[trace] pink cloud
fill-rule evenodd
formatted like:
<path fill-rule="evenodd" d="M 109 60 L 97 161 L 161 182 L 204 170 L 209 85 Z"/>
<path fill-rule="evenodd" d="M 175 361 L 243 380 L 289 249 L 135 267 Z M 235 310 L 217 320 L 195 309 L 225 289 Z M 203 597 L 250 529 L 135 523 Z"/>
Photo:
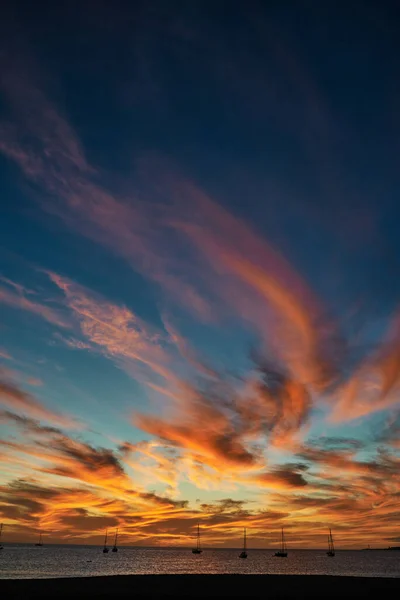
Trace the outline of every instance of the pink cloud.
<path fill-rule="evenodd" d="M 12 360 L 12 356 L 5 350 L 0 348 L 0 358 L 2 358 L 6 360 Z"/>
<path fill-rule="evenodd" d="M 65 295 L 67 305 L 77 320 L 82 333 L 92 346 L 102 349 L 104 353 L 118 361 L 129 369 L 129 364 L 136 363 L 146 368 L 149 372 L 145 377 L 146 383 L 150 373 L 160 377 L 162 382 L 177 383 L 179 380 L 170 367 L 171 358 L 160 342 L 160 334 L 154 331 L 128 308 L 111 303 L 83 287 L 54 273 L 49 273 L 49 277 Z"/>
<path fill-rule="evenodd" d="M 66 329 L 69 325 L 59 312 L 45 305 L 27 298 L 22 290 L 17 292 L 6 288 L 0 285 L 0 302 L 13 308 L 27 312 L 36 315 L 52 324 Z"/>

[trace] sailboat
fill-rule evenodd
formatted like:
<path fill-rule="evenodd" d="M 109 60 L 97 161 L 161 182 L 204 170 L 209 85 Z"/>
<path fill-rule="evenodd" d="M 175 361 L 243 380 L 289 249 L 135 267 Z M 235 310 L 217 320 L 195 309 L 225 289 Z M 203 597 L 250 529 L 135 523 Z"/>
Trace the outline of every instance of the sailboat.
<path fill-rule="evenodd" d="M 3 523 L 1 523 L 0 526 L 0 550 L 3 550 L 3 545 L 2 547 L 1 541 L 2 535 Z"/>
<path fill-rule="evenodd" d="M 198 523 L 197 530 L 197 536 L 196 547 L 192 549 L 192 553 L 195 554 L 201 554 L 202 552 L 201 546 L 200 543 L 200 532 L 199 525 Z"/>
<path fill-rule="evenodd" d="M 118 527 L 116 530 L 115 536 L 114 545 L 112 549 L 112 552 L 116 553 L 117 552 L 118 552 L 117 542 L 118 536 Z"/>
<path fill-rule="evenodd" d="M 35 543 L 35 546 L 40 547 L 44 546 L 43 545 L 42 540 L 42 533 L 40 533 L 39 538 L 39 542 Z"/>
<path fill-rule="evenodd" d="M 246 528 L 244 528 L 244 534 L 243 547 L 243 551 L 240 553 L 239 558 L 247 558 L 247 552 L 246 535 Z"/>
<path fill-rule="evenodd" d="M 275 553 L 275 557 L 287 557 L 287 548 L 284 536 L 283 528 L 282 527 L 281 534 L 281 550 L 280 550 Z"/>
<path fill-rule="evenodd" d="M 109 552 L 109 548 L 107 546 L 107 540 L 108 534 L 108 530 L 106 530 L 104 545 L 103 549 L 103 553 L 107 553 Z"/>
<path fill-rule="evenodd" d="M 329 530 L 328 541 L 328 548 L 327 555 L 331 557 L 333 557 L 335 556 L 335 552 L 333 538 L 332 536 L 331 529 Z"/>

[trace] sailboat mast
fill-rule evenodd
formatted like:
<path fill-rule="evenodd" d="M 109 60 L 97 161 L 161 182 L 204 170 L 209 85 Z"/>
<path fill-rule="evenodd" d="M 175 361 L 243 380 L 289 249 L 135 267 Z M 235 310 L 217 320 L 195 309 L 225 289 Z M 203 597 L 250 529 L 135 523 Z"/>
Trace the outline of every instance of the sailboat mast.
<path fill-rule="evenodd" d="M 118 527 L 116 530 L 115 539 L 114 545 L 116 548 L 117 543 L 118 533 Z"/>
<path fill-rule="evenodd" d="M 244 551 L 246 551 L 246 528 L 244 528 Z"/>
<path fill-rule="evenodd" d="M 105 546 L 107 545 L 107 541 L 108 531 L 106 528 L 106 531 L 104 545 Z"/>
<path fill-rule="evenodd" d="M 196 546 L 197 550 L 199 550 L 201 549 L 200 544 L 200 523 L 197 523 L 197 541 Z"/>

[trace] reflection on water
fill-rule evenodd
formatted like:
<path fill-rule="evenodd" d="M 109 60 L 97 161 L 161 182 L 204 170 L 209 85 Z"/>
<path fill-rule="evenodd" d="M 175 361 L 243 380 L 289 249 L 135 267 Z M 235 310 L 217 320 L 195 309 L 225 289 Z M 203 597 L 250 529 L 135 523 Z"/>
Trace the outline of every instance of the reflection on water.
<path fill-rule="evenodd" d="M 317 551 L 297 550 L 290 551 L 287 559 L 274 558 L 272 550 L 249 550 L 247 561 L 238 559 L 239 550 L 206 550 L 200 555 L 193 555 L 190 549 L 164 549 L 120 547 L 119 552 L 103 555 L 101 547 L 85 546 L 65 546 L 49 545 L 39 548 L 33 546 L 15 545 L 5 546 L 0 555 L 0 578 L 35 578 L 68 577 L 127 574 L 177 574 L 182 573 L 225 574 L 319 574 L 382 577 L 400 577 L 400 553 L 380 551 L 337 551 L 335 558 L 328 558 L 324 550 Z"/>

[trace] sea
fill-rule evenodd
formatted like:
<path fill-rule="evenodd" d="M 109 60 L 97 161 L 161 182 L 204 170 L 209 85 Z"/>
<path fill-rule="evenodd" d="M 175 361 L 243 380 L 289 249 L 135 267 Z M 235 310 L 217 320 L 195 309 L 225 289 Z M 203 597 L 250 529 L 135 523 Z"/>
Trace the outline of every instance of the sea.
<path fill-rule="evenodd" d="M 274 574 L 323 575 L 400 578 L 400 552 L 377 550 L 354 551 L 338 550 L 333 558 L 327 556 L 325 550 L 289 550 L 287 559 L 274 557 L 272 550 L 248 550 L 248 559 L 239 559 L 240 549 L 206 549 L 199 555 L 193 555 L 190 549 L 120 547 L 118 553 L 103 554 L 101 547 L 68 545 L 46 545 L 38 547 L 21 544 L 7 545 L 0 552 L 0 579 L 79 577 L 110 575 L 147 574 Z"/>

